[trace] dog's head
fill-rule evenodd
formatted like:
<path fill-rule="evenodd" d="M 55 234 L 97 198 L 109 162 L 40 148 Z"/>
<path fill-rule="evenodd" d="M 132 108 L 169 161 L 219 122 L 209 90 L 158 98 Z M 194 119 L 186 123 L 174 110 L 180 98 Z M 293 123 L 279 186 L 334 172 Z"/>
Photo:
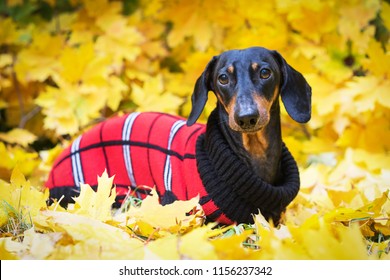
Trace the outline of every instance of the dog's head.
<path fill-rule="evenodd" d="M 196 83 L 192 98 L 192 110 L 187 122 L 188 126 L 194 124 L 202 112 L 208 98 L 208 92 L 212 91 L 216 94 L 218 101 L 225 109 L 228 116 L 228 121 L 230 128 L 236 131 L 248 133 L 257 132 L 268 124 L 270 117 L 270 111 L 274 101 L 278 102 L 279 93 L 289 115 L 297 122 L 302 123 L 309 121 L 311 114 L 311 88 L 302 75 L 291 67 L 278 52 L 257 47 L 247 49 L 227 51 L 218 56 L 213 57 Z"/>

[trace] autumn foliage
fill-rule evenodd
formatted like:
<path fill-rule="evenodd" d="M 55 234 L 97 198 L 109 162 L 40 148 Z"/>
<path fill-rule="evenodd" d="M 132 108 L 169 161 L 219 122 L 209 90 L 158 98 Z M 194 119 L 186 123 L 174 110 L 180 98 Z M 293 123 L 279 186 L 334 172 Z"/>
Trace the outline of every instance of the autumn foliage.
<path fill-rule="evenodd" d="M 371 0 L 327 1 L 323 0 L 215 1 L 194 0 L 190 1 L 138 0 L 117 1 L 99 0 L 43 0 L 27 1 L 9 0 L 0 6 L 0 258 L 51 259 L 364 259 L 390 259 L 390 156 L 390 32 L 390 6 L 387 1 Z M 298 125 L 283 111 L 282 116 L 284 140 L 298 162 L 301 174 L 301 191 L 286 211 L 281 225 L 275 227 L 257 213 L 254 224 L 219 227 L 214 224 L 203 225 L 203 217 L 197 199 L 161 207 L 155 194 L 142 202 L 130 197 L 120 210 L 110 209 L 115 193 L 110 192 L 113 179 L 102 173 L 97 193 L 85 184 L 75 204 L 65 210 L 55 203 L 47 207 L 48 192 L 43 187 L 54 158 L 76 136 L 97 122 L 116 114 L 134 111 L 158 111 L 189 116 L 190 97 L 195 82 L 212 56 L 227 49 L 261 46 L 279 51 L 292 66 L 303 74 L 313 88 L 312 120 L 306 125 Z M 211 95 L 201 121 L 205 122 L 217 100 Z"/>

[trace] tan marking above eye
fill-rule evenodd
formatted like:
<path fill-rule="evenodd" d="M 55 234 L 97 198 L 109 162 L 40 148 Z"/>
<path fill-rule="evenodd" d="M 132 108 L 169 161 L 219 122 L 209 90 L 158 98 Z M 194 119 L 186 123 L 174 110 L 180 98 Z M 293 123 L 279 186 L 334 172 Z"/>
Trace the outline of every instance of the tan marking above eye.
<path fill-rule="evenodd" d="M 234 66 L 232 65 L 227 68 L 227 72 L 231 74 L 234 72 Z"/>
<path fill-rule="evenodd" d="M 258 63 L 252 63 L 251 66 L 254 71 L 256 71 L 258 69 L 259 65 Z"/>

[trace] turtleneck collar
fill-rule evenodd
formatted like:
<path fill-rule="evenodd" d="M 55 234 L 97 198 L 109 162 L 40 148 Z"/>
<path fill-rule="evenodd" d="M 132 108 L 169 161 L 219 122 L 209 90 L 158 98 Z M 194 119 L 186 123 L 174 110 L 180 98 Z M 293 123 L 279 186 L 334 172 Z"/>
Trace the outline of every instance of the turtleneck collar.
<path fill-rule="evenodd" d="M 199 173 L 205 188 L 211 198 L 219 209 L 231 220 L 240 223 L 252 223 L 253 219 L 252 215 L 258 213 L 259 209 L 266 219 L 272 218 L 276 223 L 280 218 L 280 214 L 295 197 L 298 193 L 300 184 L 298 168 L 294 159 L 284 144 L 282 145 L 281 162 L 281 171 L 282 177 L 279 184 L 274 186 L 264 181 L 249 167 L 247 157 L 239 154 L 231 148 L 231 139 L 226 139 L 220 124 L 221 121 L 216 108 L 211 114 L 208 121 L 206 133 L 200 136 L 197 141 L 196 152 L 197 165 Z"/>

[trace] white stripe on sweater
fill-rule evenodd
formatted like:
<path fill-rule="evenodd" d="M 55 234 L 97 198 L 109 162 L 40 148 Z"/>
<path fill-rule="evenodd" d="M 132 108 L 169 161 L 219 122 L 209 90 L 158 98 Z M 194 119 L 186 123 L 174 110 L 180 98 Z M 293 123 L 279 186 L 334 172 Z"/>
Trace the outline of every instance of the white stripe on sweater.
<path fill-rule="evenodd" d="M 76 185 L 79 190 L 80 186 L 80 183 L 85 183 L 83 174 L 81 161 L 79 149 L 80 149 L 80 144 L 82 137 L 83 136 L 80 136 L 72 143 L 71 148 L 71 152 L 72 170 L 74 181 L 75 187 Z"/>
<path fill-rule="evenodd" d="M 168 153 L 166 160 L 164 168 L 164 180 L 165 190 L 168 191 L 172 191 L 172 166 L 170 158 L 171 158 L 169 154 Z M 167 149 L 171 151 L 171 146 L 174 138 L 177 133 L 182 126 L 186 123 L 184 120 L 178 120 L 172 125 L 169 136 Z"/>
<path fill-rule="evenodd" d="M 131 185 L 132 186 L 136 187 L 137 186 L 135 181 L 133 169 L 131 160 L 130 149 L 130 145 L 123 145 L 123 155 L 126 168 Z M 125 141 L 129 141 L 130 139 L 131 134 L 133 125 L 135 120 L 138 116 L 141 113 L 137 112 L 134 112 L 136 113 L 129 114 L 126 119 L 123 127 L 122 134 L 122 140 Z"/>

